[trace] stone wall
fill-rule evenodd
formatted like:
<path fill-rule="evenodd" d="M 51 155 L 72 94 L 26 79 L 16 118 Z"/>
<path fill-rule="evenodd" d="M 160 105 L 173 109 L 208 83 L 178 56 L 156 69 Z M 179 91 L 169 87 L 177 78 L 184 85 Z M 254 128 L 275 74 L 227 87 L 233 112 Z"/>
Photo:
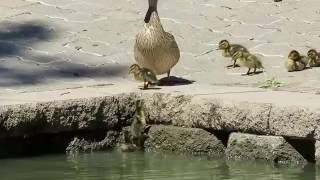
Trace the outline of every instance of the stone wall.
<path fill-rule="evenodd" d="M 320 139 L 319 126 L 320 112 L 300 107 L 278 107 L 271 104 L 225 101 L 213 98 L 202 98 L 180 94 L 142 93 L 124 94 L 87 99 L 82 99 L 32 104 L 13 105 L 0 107 L 0 141 L 4 142 L 14 138 L 32 138 L 43 134 L 48 135 L 68 134 L 68 141 L 77 136 L 81 137 L 85 134 L 91 138 L 90 142 L 107 141 L 101 134 L 105 135 L 109 132 L 118 132 L 117 137 L 123 128 L 131 124 L 135 110 L 134 104 L 137 99 L 143 99 L 145 103 L 147 116 L 147 123 L 153 125 L 167 125 L 165 126 L 154 126 L 150 129 L 149 138 L 146 142 L 146 150 L 162 150 L 178 152 L 201 154 L 212 154 L 225 155 L 229 159 L 263 159 L 278 162 L 292 162 L 304 163 L 319 158 L 318 143 Z M 304 143 L 309 145 L 305 150 L 298 148 Z M 102 144 L 99 149 L 106 147 L 115 147 L 110 143 L 106 146 Z M 223 132 L 224 136 L 218 136 L 219 132 Z M 92 136 L 99 136 L 99 138 L 92 138 Z M 191 140 L 186 142 L 177 140 Z M 117 143 L 119 141 L 115 140 L 111 142 Z"/>

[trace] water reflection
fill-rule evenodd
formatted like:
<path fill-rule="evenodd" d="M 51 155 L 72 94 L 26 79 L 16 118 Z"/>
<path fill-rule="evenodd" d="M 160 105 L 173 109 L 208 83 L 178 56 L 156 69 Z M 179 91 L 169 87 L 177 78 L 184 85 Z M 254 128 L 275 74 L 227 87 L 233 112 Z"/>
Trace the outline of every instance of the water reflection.
<path fill-rule="evenodd" d="M 271 163 L 252 161 L 225 161 L 221 159 L 207 160 L 209 159 L 198 157 L 190 157 L 164 154 L 138 153 L 107 152 L 106 153 L 79 154 L 72 156 L 50 156 L 33 158 L 0 160 L 0 167 L 1 180 L 44 180 L 42 179 L 51 180 L 63 179 L 70 180 L 134 180 L 177 180 L 186 179 L 209 180 L 294 180 L 296 179 L 315 180 L 317 175 L 316 168 L 312 163 L 303 167 L 295 166 L 276 166 Z"/>

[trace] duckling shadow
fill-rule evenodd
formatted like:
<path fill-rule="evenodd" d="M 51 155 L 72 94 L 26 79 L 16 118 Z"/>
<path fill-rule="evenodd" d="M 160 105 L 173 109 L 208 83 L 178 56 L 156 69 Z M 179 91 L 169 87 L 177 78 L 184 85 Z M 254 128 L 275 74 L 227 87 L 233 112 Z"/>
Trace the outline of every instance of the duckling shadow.
<path fill-rule="evenodd" d="M 257 75 L 262 73 L 265 71 L 257 71 L 254 73 L 255 72 L 251 72 L 248 74 L 240 74 L 243 76 L 248 76 Z"/>
<path fill-rule="evenodd" d="M 165 77 L 159 80 L 159 81 L 158 85 L 161 86 L 173 86 L 188 85 L 193 83 L 196 81 L 186 79 L 179 77 L 173 76 L 169 76 L 171 77 Z"/>
<path fill-rule="evenodd" d="M 251 73 L 256 75 L 259 74 L 264 73 L 264 71 L 256 71 L 255 73 Z"/>
<path fill-rule="evenodd" d="M 226 66 L 226 68 L 229 68 L 227 69 L 232 68 L 239 68 L 240 66 L 236 64 L 235 66 L 231 65 Z"/>

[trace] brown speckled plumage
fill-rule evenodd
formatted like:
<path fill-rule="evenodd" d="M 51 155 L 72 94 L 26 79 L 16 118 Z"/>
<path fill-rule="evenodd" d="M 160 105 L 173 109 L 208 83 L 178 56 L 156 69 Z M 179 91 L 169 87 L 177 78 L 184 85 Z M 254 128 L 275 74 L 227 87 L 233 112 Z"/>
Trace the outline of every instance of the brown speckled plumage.
<path fill-rule="evenodd" d="M 134 56 L 137 63 L 142 67 L 147 68 L 151 70 L 158 75 L 170 72 L 171 68 L 176 65 L 180 57 L 180 52 L 177 44 L 173 35 L 165 31 L 162 26 L 156 9 L 151 13 L 149 22 L 145 24 L 143 29 L 138 33 L 136 37 L 136 41 L 134 47 Z M 150 8 L 150 1 L 149 3 L 149 10 Z"/>

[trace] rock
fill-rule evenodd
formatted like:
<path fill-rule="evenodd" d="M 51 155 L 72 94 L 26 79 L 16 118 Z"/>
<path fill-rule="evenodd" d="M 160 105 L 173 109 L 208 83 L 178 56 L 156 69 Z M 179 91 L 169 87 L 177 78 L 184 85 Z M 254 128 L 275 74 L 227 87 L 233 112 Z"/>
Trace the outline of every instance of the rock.
<path fill-rule="evenodd" d="M 87 141 L 83 139 L 78 139 L 80 138 L 75 137 L 69 144 L 66 149 L 67 154 L 68 153 L 83 152 L 87 152 L 90 147 L 90 142 Z"/>
<path fill-rule="evenodd" d="M 320 139 L 320 135 L 318 127 L 319 125 L 319 121 L 320 113 L 313 111 L 313 112 L 305 108 L 299 107 L 273 107 L 270 113 L 270 119 L 269 121 L 271 134 L 281 136 L 295 137 L 312 138 Z"/>
<path fill-rule="evenodd" d="M 71 141 L 66 149 L 66 153 L 85 152 L 100 151 L 104 150 L 108 150 L 113 148 L 116 146 L 119 135 L 119 133 L 114 131 L 109 131 L 104 139 L 101 141 L 96 142 L 96 141 L 85 140 L 84 138 L 79 139 L 81 138 L 76 137 Z"/>
<path fill-rule="evenodd" d="M 42 130 L 48 132 L 52 132 L 80 130 L 93 130 L 104 125 L 100 117 L 101 111 L 101 107 L 111 98 L 107 97 L 105 98 L 101 98 L 83 99 L 64 101 L 58 101 L 38 104 L 39 109 L 45 120 L 45 124 L 42 125 Z M 109 105 L 112 106 L 112 103 Z"/>
<path fill-rule="evenodd" d="M 177 122 L 181 121 L 181 117 L 182 117 L 186 107 L 187 106 L 189 105 L 191 100 L 191 96 L 181 95 L 175 95 L 160 93 L 155 93 L 150 95 L 146 94 L 144 95 L 144 99 L 147 115 L 148 113 L 148 118 L 147 123 L 152 124 L 174 124 Z"/>
<path fill-rule="evenodd" d="M 225 148 L 221 141 L 212 134 L 204 130 L 195 128 L 185 128 L 170 126 L 156 125 L 151 127 L 148 134 L 149 136 L 145 143 L 145 151 L 166 151 L 188 153 L 197 155 L 220 156 L 224 154 Z"/>
<path fill-rule="evenodd" d="M 134 104 L 136 96 L 135 94 L 128 94 L 124 95 L 123 94 L 116 96 L 98 97 L 94 98 L 47 102 L 45 103 L 29 104 L 6 106 L 0 107 L 0 135 L 19 136 L 30 135 L 44 133 L 51 133 L 68 132 L 80 130 L 93 131 L 100 129 L 110 130 L 117 129 L 130 124 L 133 120 L 133 116 L 135 109 Z"/>
<path fill-rule="evenodd" d="M 260 160 L 258 159 L 270 161 L 277 163 L 290 163 L 288 162 L 297 163 L 303 163 L 301 164 L 308 163 L 301 154 L 295 150 L 295 148 L 290 145 L 283 137 L 275 136 L 264 136 L 254 135 L 239 133 L 232 133 L 229 138 L 229 139 L 226 151 L 226 155 L 227 159 L 236 160 Z"/>
<path fill-rule="evenodd" d="M 320 163 L 320 141 L 316 141 L 315 144 L 315 160 L 317 165 L 319 165 Z"/>
<path fill-rule="evenodd" d="M 0 134 L 4 134 L 8 136 L 18 136 L 31 135 L 36 134 L 37 127 L 42 124 L 44 123 L 44 121 L 39 112 L 40 111 L 37 105 L 35 104 L 26 104 L 22 105 L 10 106 L 2 107 L 0 111 L 1 112 L 0 119 L 0 126 L 1 124 L 0 130 L 1 130 Z"/>
<path fill-rule="evenodd" d="M 267 104 L 251 103 L 243 102 L 239 103 L 227 102 L 220 102 L 213 105 L 210 111 L 210 115 L 212 118 L 211 122 L 213 127 L 203 127 L 208 129 L 230 131 L 237 131 L 254 133 L 261 134 L 266 134 L 270 133 L 268 125 L 269 115 L 271 109 L 271 105 Z"/>
<path fill-rule="evenodd" d="M 118 140 L 119 145 L 118 143 L 119 147 L 121 144 L 125 144 L 130 143 L 130 126 L 125 126 L 127 127 L 123 127 L 120 132 Z"/>
<path fill-rule="evenodd" d="M 271 104 L 246 103 L 248 102 L 236 103 L 231 103 L 225 102 L 215 99 L 206 100 L 195 97 L 183 95 L 174 95 L 157 93 L 150 96 L 145 96 L 147 111 L 149 114 L 149 123 L 162 124 L 168 124 L 183 127 L 194 127 L 213 130 L 238 131 L 245 132 L 255 132 L 261 134 L 269 134 L 270 132 L 268 122 L 271 108 Z"/>

